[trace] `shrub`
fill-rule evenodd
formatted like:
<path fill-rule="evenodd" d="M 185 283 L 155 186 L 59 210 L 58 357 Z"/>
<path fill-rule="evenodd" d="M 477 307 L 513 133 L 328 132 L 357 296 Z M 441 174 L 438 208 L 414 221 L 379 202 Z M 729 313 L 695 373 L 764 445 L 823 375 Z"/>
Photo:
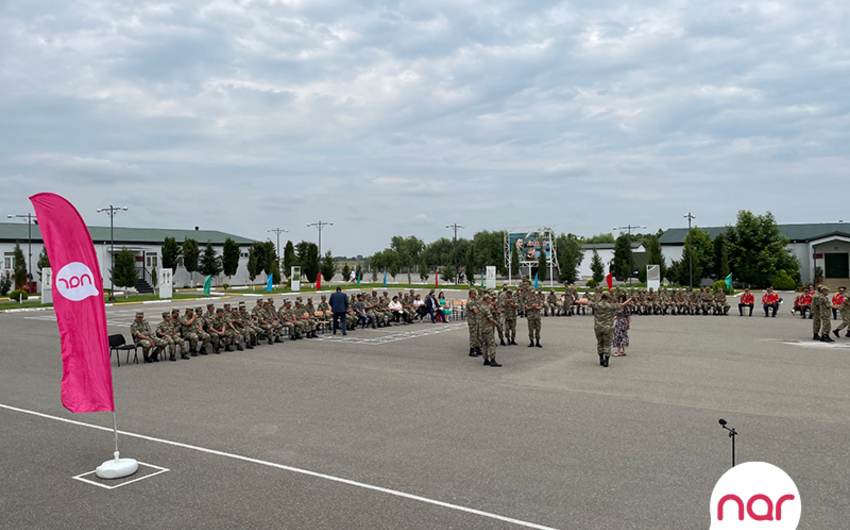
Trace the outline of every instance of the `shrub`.
<path fill-rule="evenodd" d="M 731 289 L 727 288 L 726 283 L 724 280 L 717 280 L 712 286 L 712 291 L 715 292 L 719 288 L 723 289 L 724 292 L 728 295 L 734 294 L 733 293 L 733 289 Z"/>
<path fill-rule="evenodd" d="M 9 298 L 16 301 L 20 299 L 19 298 L 23 300 L 27 300 L 29 296 L 29 294 L 25 291 L 21 289 L 20 289 L 13 291 L 9 294 Z"/>
<path fill-rule="evenodd" d="M 223 283 L 222 286 L 223 290 L 227 291 L 226 290 L 231 286 L 227 283 Z"/>
<path fill-rule="evenodd" d="M 11 275 L 7 272 L 4 274 L 0 274 L 0 296 L 5 297 L 9 292 L 12 286 L 11 283 Z"/>
<path fill-rule="evenodd" d="M 795 290 L 797 286 L 796 280 L 785 271 L 780 271 L 777 275 L 773 277 L 772 282 L 772 286 L 777 290 Z"/>
<path fill-rule="evenodd" d="M 588 288 L 595 288 L 599 285 L 597 281 L 595 279 L 591 279 L 587 281 L 586 286 Z"/>

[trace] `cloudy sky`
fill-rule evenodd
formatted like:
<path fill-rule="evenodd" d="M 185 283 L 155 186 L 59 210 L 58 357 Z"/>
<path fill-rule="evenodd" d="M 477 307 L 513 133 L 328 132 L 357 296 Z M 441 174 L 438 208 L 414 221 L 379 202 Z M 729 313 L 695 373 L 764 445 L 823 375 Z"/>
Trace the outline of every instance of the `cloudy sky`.
<path fill-rule="evenodd" d="M 393 234 L 416 235 L 428 241 L 452 234 L 444 225 L 459 222 L 468 236 L 478 230 L 543 224 L 587 236 L 630 223 L 655 229 L 682 226 L 689 210 L 703 226 L 732 223 L 737 210 L 773 211 L 781 222 L 832 222 L 850 218 L 846 205 L 850 172 L 850 4 L 843 1 L 574 1 L 441 0 L 385 2 L 319 0 L 175 2 L 0 0 L 0 209 L 4 214 L 29 212 L 26 196 L 44 190 L 69 197 L 90 224 L 107 225 L 108 219 L 94 210 L 110 203 L 131 207 L 115 219 L 118 225 L 215 229 L 264 240 L 268 228 L 285 227 L 294 241 L 317 237 L 306 224 L 320 220 L 336 223 L 323 233 L 323 247 L 337 254 L 367 254 L 385 247 Z"/>

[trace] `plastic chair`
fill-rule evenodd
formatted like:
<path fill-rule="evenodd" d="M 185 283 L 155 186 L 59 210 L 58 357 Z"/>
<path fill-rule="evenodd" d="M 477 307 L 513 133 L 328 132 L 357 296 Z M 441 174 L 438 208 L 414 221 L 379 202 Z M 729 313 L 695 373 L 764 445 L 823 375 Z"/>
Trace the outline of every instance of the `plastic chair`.
<path fill-rule="evenodd" d="M 138 350 L 139 346 L 136 344 L 127 344 L 123 335 L 124 334 L 115 334 L 108 337 L 111 358 L 112 351 L 115 351 L 118 367 L 120 367 L 120 351 L 126 351 L 127 353 L 125 364 L 129 363 L 129 357 L 131 350 L 134 354 L 134 362 L 138 365 Z"/>

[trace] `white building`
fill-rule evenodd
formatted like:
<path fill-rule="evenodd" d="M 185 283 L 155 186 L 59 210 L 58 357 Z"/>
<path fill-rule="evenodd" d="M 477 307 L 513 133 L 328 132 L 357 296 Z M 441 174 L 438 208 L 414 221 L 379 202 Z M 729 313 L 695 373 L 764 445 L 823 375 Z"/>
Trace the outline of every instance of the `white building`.
<path fill-rule="evenodd" d="M 197 240 L 202 254 L 206 245 L 209 241 L 218 255 L 222 254 L 224 241 L 228 238 L 233 239 L 240 247 L 240 259 L 237 273 L 228 281 L 233 284 L 244 284 L 249 282 L 247 270 L 248 247 L 256 241 L 250 239 L 218 231 L 204 230 L 154 229 L 114 227 L 114 254 L 126 249 L 135 255 L 139 279 L 152 287 L 151 272 L 160 268 L 161 247 L 166 237 L 174 237 L 180 245 L 186 238 Z M 27 223 L 0 223 L 0 250 L 4 259 L 0 265 L 0 272 L 12 271 L 14 264 L 14 243 L 19 242 L 25 259 L 29 259 L 28 254 L 29 241 Z M 105 288 L 111 288 L 110 259 L 111 240 L 109 227 L 87 227 L 94 243 Z M 31 268 L 34 281 L 38 282 L 37 291 L 41 293 L 41 288 L 37 262 L 43 247 L 41 233 L 37 225 L 33 225 L 31 245 L 32 250 Z M 190 274 L 182 267 L 182 257 L 180 263 L 173 276 L 174 286 L 178 288 L 191 285 Z M 193 274 L 195 284 L 200 283 L 202 276 L 200 271 Z M 216 283 L 226 281 L 226 277 L 219 277 Z"/>
<path fill-rule="evenodd" d="M 593 275 L 591 268 L 591 264 L 593 257 L 594 248 L 605 266 L 605 275 L 609 272 L 614 259 L 614 243 L 598 243 L 596 244 L 582 244 L 583 258 L 579 267 L 579 272 L 578 277 L 582 279 L 590 279 Z M 638 243 L 632 243 L 632 250 L 634 254 L 640 254 L 645 252 L 643 245 Z"/>
<path fill-rule="evenodd" d="M 850 224 L 840 223 L 820 223 L 816 224 L 783 224 L 777 225 L 780 232 L 789 239 L 788 249 L 798 258 L 801 264 L 800 274 L 802 282 L 808 283 L 813 281 L 816 266 L 821 269 L 828 284 L 832 287 L 832 283 L 850 284 Z M 673 260 L 681 260 L 683 253 L 685 239 L 688 232 L 687 228 L 668 229 L 659 239 L 665 259 L 668 264 Z M 727 227 L 698 227 L 710 235 L 712 239 L 725 232 Z"/>

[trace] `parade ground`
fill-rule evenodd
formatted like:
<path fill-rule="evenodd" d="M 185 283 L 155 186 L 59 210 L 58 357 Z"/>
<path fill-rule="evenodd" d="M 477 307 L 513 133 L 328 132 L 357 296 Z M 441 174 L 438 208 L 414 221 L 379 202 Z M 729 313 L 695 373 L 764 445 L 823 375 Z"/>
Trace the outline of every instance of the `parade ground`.
<path fill-rule="evenodd" d="M 136 476 L 113 483 L 98 480 L 91 471 L 113 455 L 112 417 L 110 413 L 71 414 L 60 405 L 61 360 L 57 325 L 52 311 L 0 314 L 0 529 L 466 529 L 707 529 L 712 488 L 731 463 L 731 443 L 717 421 L 724 417 L 738 431 L 737 462 L 766 461 L 782 468 L 796 481 L 802 500 L 801 529 L 846 528 L 850 490 L 850 338 L 831 345 L 811 341 L 811 321 L 790 316 L 787 302 L 777 318 L 739 317 L 735 306 L 729 316 L 633 316 L 628 356 L 611 359 L 610 369 L 598 366 L 592 316 L 542 318 L 542 349 L 527 347 L 525 319 L 518 320 L 518 346 L 497 348 L 501 368 L 483 367 L 480 358 L 469 358 L 466 323 L 420 324 L 262 346 L 252 350 L 152 364 L 112 364 L 121 454 L 143 463 Z M 110 332 L 127 336 L 134 312 L 142 308 L 153 327 L 168 304 L 106 308 Z"/>

